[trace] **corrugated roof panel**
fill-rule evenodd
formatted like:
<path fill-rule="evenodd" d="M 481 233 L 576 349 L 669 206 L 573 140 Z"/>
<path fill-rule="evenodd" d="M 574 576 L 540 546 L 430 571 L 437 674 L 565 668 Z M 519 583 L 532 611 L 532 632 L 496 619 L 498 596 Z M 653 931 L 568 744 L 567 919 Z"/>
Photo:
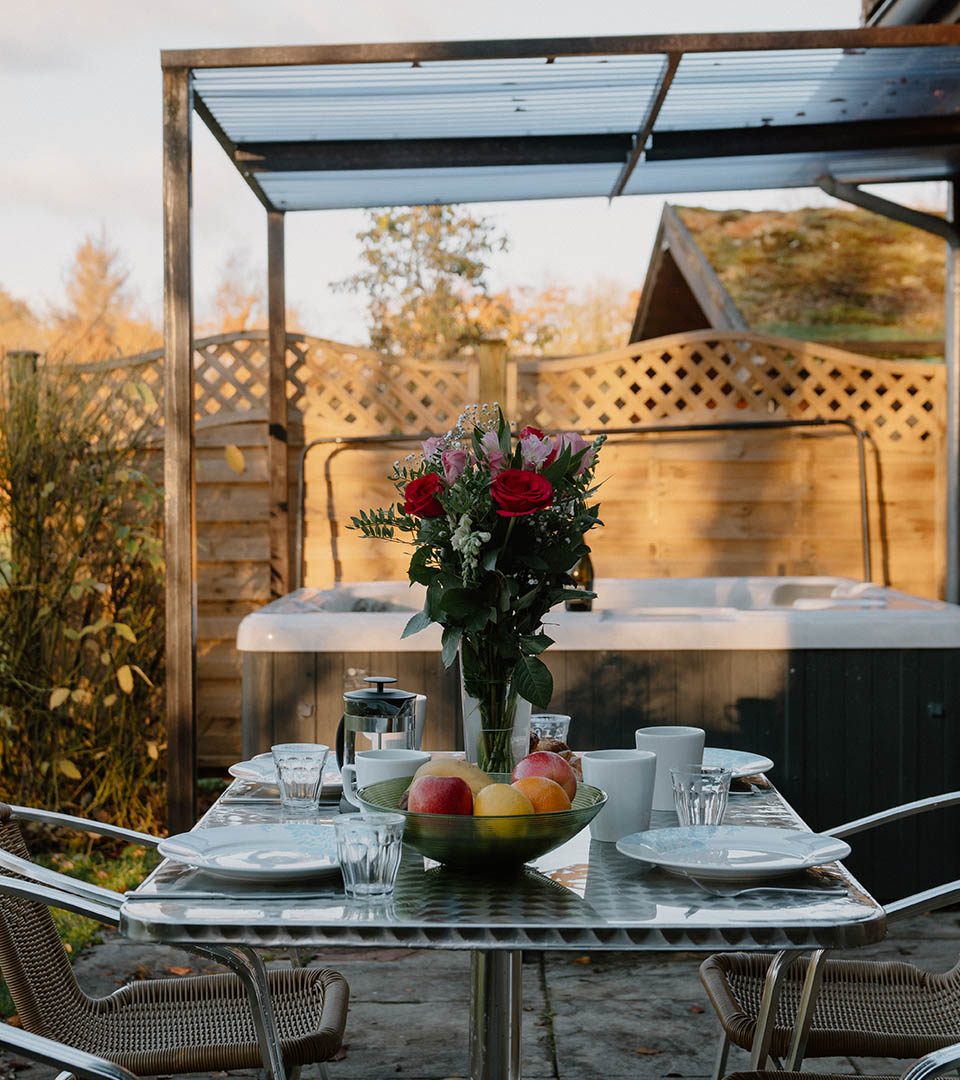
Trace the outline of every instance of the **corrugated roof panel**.
<path fill-rule="evenodd" d="M 933 148 L 895 151 L 819 154 L 788 154 L 646 162 L 639 163 L 627 185 L 624 195 L 641 195 L 728 190 L 732 191 L 816 186 L 818 178 L 826 174 L 851 183 L 876 183 L 939 180 L 948 179 L 960 169 L 960 148 Z"/>
<path fill-rule="evenodd" d="M 828 123 L 956 114 L 960 109 L 960 66 L 956 47 L 876 48 L 865 50 L 840 50 L 836 49 L 702 54 L 684 54 L 654 130 L 659 131 Z"/>
<path fill-rule="evenodd" d="M 560 166 L 502 166 L 492 167 L 401 170 L 300 172 L 261 174 L 259 180 L 266 195 L 278 209 L 301 210 L 469 202 L 480 202 L 601 196 L 608 194 L 619 172 L 619 165 L 592 164 Z"/>
<path fill-rule="evenodd" d="M 311 66 L 199 69 L 194 72 L 195 88 L 230 139 L 235 142 L 352 140 L 415 138 L 588 134 L 635 131 L 644 120 L 667 62 L 661 55 L 625 55 L 469 61 Z"/>

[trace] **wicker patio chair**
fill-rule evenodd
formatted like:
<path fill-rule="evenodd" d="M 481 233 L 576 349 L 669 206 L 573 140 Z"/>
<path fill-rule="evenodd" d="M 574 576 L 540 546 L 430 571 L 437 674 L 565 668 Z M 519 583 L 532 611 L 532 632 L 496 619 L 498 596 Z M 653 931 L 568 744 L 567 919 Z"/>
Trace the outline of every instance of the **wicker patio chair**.
<path fill-rule="evenodd" d="M 54 907 L 83 914 L 117 928 L 122 895 L 32 863 L 18 821 L 33 821 L 68 827 L 155 847 L 155 837 L 64 815 L 0 803 L 0 972 L 6 982 L 25 1031 L 104 1059 L 138 1076 L 261 1067 L 262 1060 L 257 1017 L 246 992 L 244 966 L 232 951 L 201 948 L 194 951 L 232 966 L 237 973 L 141 981 L 126 985 L 104 998 L 92 998 L 79 987 L 48 908 Z M 318 968 L 267 971 L 262 986 L 269 997 L 280 1036 L 284 1069 L 293 1074 L 302 1066 L 330 1060 L 342 1044 L 349 994 L 347 983 L 339 972 Z"/>
<path fill-rule="evenodd" d="M 770 1036 L 769 1053 L 777 1060 L 784 1060 L 787 1071 L 799 1069 L 804 1057 L 842 1056 L 913 1058 L 952 1045 L 960 1034 L 960 962 L 944 974 L 933 974 L 904 962 L 821 960 L 808 979 L 808 961 L 792 963 L 786 952 L 775 956 L 736 952 L 709 956 L 700 966 L 700 978 L 723 1029 L 714 1075 L 715 1080 L 724 1074 L 730 1044 L 752 1051 L 761 1013 L 765 982 L 773 964 L 781 980 L 780 996 Z M 850 836 L 893 821 L 960 803 L 958 791 L 905 804 L 826 831 L 836 837 Z M 888 922 L 934 910 L 960 900 L 960 879 L 885 905 Z M 809 1031 L 795 1032 L 794 1023 L 803 995 L 817 995 Z M 778 1080 L 785 1080 L 785 1073 L 777 1072 Z"/>
<path fill-rule="evenodd" d="M 118 1065 L 51 1039 L 45 1038 L 4 1023 L 0 1023 L 0 1048 L 39 1064 L 51 1066 L 62 1070 L 55 1080 L 65 1080 L 72 1076 L 85 1080 L 134 1080 L 134 1074 Z"/>
<path fill-rule="evenodd" d="M 953 1044 L 942 1049 L 932 1052 L 916 1061 L 899 1077 L 887 1076 L 871 1076 L 869 1080 L 931 1080 L 948 1072 L 957 1070 L 960 1065 L 960 1044 Z M 850 1075 L 820 1073 L 814 1074 L 798 1072 L 772 1071 L 735 1072 L 728 1075 L 724 1080 L 809 1080 L 812 1075 L 816 1075 L 816 1080 L 854 1080 Z"/>

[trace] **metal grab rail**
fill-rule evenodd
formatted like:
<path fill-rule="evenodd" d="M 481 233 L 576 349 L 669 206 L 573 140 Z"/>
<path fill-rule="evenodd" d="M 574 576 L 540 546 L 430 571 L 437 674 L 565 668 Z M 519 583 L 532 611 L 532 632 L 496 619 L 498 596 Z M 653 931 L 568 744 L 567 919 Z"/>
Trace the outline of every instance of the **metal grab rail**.
<path fill-rule="evenodd" d="M 865 444 L 870 435 L 849 419 L 812 418 L 808 419 L 788 419 L 729 421 L 583 429 L 580 433 L 584 436 L 638 436 L 707 432 L 748 431 L 838 427 L 844 429 L 856 438 L 859 487 L 860 521 L 863 581 L 872 581 L 872 560 Z M 332 445 L 345 449 L 389 446 L 393 444 L 402 446 L 421 442 L 434 434 L 429 432 L 416 434 L 337 436 L 317 438 L 306 444 L 300 452 L 297 473 L 297 494 L 294 581 L 293 588 L 302 587 L 305 516 L 305 467 L 309 452 L 317 446 Z M 336 540 L 332 538 L 334 550 L 335 583 L 339 584 L 340 578 L 336 553 Z"/>

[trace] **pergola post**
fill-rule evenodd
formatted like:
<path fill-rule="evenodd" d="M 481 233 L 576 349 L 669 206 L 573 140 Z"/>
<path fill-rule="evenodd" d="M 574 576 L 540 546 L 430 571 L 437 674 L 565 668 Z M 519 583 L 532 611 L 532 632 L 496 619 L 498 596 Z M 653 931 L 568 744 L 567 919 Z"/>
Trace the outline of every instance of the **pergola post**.
<path fill-rule="evenodd" d="M 512 415 L 513 404 L 508 366 L 507 345 L 505 341 L 496 339 L 478 341 L 475 348 L 478 367 L 478 401 L 488 403 L 498 402 L 506 416 Z"/>
<path fill-rule="evenodd" d="M 947 465 L 946 534 L 946 583 L 945 598 L 952 603 L 960 603 L 960 243 L 955 235 L 947 240 L 945 288 L 945 355 L 947 394 L 947 422 L 946 443 Z M 948 184 L 947 217 L 955 226 L 960 222 L 960 181 L 954 180 Z"/>
<path fill-rule="evenodd" d="M 197 741 L 196 736 L 196 644 L 194 459 L 191 188 L 191 69 L 184 67 L 163 70 L 164 361 L 164 494 L 166 590 L 166 721 L 168 776 L 168 826 L 171 833 L 188 830 L 196 820 Z"/>
<path fill-rule="evenodd" d="M 267 215 L 268 337 L 268 430 L 270 585 L 271 600 L 288 593 L 290 585 L 290 561 L 288 451 L 286 377 L 285 259 L 284 244 L 284 212 L 268 209 Z"/>

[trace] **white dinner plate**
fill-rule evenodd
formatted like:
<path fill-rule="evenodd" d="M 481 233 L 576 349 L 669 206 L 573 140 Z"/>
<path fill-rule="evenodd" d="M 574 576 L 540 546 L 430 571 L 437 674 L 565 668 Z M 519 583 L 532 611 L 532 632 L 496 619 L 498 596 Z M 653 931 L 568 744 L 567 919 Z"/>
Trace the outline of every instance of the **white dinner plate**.
<path fill-rule="evenodd" d="M 729 769 L 734 779 L 750 776 L 760 775 L 773 768 L 774 762 L 767 757 L 753 753 L 723 748 L 704 747 L 702 763 L 707 766 L 718 767 Z"/>
<path fill-rule="evenodd" d="M 277 784 L 275 764 L 271 753 L 265 753 L 256 756 L 252 759 L 235 763 L 228 768 L 228 773 L 236 778 L 268 784 Z M 325 765 L 322 786 L 324 791 L 342 790 L 342 782 L 340 772 L 337 767 L 335 757 L 330 757 Z"/>
<path fill-rule="evenodd" d="M 789 829 L 752 826 L 687 826 L 649 830 L 627 836 L 616 843 L 618 851 L 632 858 L 676 872 L 708 881 L 769 880 L 844 858 L 850 853 L 850 846 L 843 841 L 830 836 Z"/>
<path fill-rule="evenodd" d="M 162 856 L 200 869 L 217 876 L 238 881 L 287 881 L 329 875 L 339 869 L 333 825 L 305 822 L 282 824 L 257 824 L 219 827 L 181 834 L 163 839 L 157 848 Z"/>

